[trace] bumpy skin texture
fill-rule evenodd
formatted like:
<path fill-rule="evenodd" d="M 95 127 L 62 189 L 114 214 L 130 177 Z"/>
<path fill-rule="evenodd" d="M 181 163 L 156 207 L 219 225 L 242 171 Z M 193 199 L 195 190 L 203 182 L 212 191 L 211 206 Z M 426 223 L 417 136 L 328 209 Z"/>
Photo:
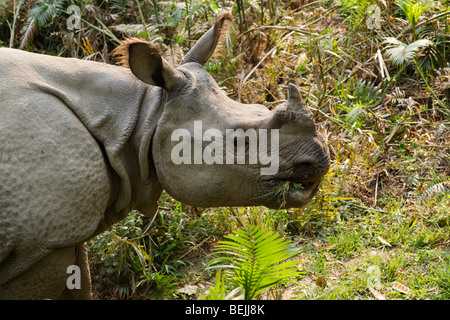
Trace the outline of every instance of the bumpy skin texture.
<path fill-rule="evenodd" d="M 0 180 L 0 224 L 2 232 L 0 236 L 2 262 L 0 268 L 0 298 L 5 292 L 4 284 L 24 271 L 31 265 L 54 250 L 79 243 L 94 233 L 108 204 L 109 191 L 108 176 L 102 153 L 96 141 L 68 108 L 53 108 L 60 103 L 57 99 L 38 92 L 22 98 L 23 103 L 19 107 L 8 99 L 2 101 L 0 112 L 1 151 Z M 5 91 L 2 96 L 8 95 Z"/>
<path fill-rule="evenodd" d="M 262 105 L 245 105 L 229 99 L 203 67 L 213 52 L 230 14 L 224 13 L 183 59 L 181 65 L 175 68 L 165 61 L 154 45 L 138 39 L 127 40 L 117 51 L 125 68 L 87 61 L 34 54 L 0 47 L 0 299 L 91 298 L 89 269 L 84 242 L 125 217 L 130 210 L 137 209 L 151 219 L 157 211 L 159 197 L 163 189 L 179 201 L 202 207 L 262 205 L 273 208 L 304 206 L 314 195 L 329 166 L 329 155 L 325 140 L 316 130 L 311 113 L 294 86 L 290 84 L 287 102 L 270 111 Z M 224 132 L 228 129 L 279 129 L 279 170 L 271 175 L 261 175 L 261 164 L 175 164 L 170 154 L 177 142 L 170 138 L 175 129 L 187 130 L 194 139 L 193 121 L 202 121 L 203 130 L 214 129 Z M 81 289 L 66 288 L 67 268 L 72 265 L 79 265 L 81 273 Z M 288 181 L 302 187 L 284 189 L 283 200 L 266 196 Z"/>

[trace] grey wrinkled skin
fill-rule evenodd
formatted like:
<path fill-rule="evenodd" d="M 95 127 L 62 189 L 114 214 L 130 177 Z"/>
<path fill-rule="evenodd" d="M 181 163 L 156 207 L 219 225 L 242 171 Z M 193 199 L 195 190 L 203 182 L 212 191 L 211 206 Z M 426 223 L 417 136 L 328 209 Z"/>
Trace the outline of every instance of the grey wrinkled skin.
<path fill-rule="evenodd" d="M 190 205 L 203 207 L 264 205 L 270 208 L 302 207 L 312 198 L 329 166 L 329 154 L 324 138 L 317 132 L 310 112 L 294 86 L 290 85 L 287 102 L 270 111 L 262 105 L 245 105 L 229 99 L 203 67 L 213 52 L 220 36 L 224 22 L 232 16 L 227 12 L 218 17 L 215 24 L 195 45 L 177 68 L 170 66 L 152 45 L 136 39 L 129 40 L 118 50 L 126 67 L 108 65 L 95 62 L 35 54 L 0 47 L 0 299 L 92 299 L 85 241 L 100 233 L 135 209 L 152 218 L 157 210 L 162 189 L 178 200 Z M 203 130 L 214 128 L 224 132 L 228 129 L 279 129 L 280 140 L 278 173 L 266 176 L 260 174 L 261 164 L 173 164 L 170 151 L 178 142 L 170 140 L 173 130 L 184 128 L 192 132 L 194 121 L 202 120 Z M 75 264 L 81 268 L 81 289 L 66 288 L 67 267 Z M 301 190 L 289 189 L 282 204 L 277 198 L 266 196 L 286 181 L 296 182 L 302 186 Z"/>

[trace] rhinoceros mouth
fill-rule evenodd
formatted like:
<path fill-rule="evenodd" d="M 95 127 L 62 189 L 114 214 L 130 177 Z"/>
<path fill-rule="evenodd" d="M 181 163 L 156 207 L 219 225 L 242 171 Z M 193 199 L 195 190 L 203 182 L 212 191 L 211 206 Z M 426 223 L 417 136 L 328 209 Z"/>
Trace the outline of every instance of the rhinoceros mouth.
<path fill-rule="evenodd" d="M 313 197 L 317 191 L 320 184 L 320 180 L 315 182 L 291 182 L 292 187 L 290 187 L 287 194 L 285 198 L 285 202 L 283 208 L 298 207 L 302 207 L 306 205 Z"/>
<path fill-rule="evenodd" d="M 294 179 L 278 179 L 273 182 L 276 186 L 268 193 L 263 196 L 267 202 L 266 206 L 272 209 L 301 208 L 305 206 L 310 201 L 317 191 L 321 181 L 302 181 Z"/>

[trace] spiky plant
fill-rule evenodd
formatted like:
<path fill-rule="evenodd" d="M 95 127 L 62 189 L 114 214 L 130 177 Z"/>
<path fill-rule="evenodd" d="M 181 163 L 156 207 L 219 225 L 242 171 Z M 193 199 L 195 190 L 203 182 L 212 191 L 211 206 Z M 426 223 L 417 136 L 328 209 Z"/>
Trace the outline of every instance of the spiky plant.
<path fill-rule="evenodd" d="M 221 270 L 219 270 L 216 274 L 216 280 L 215 285 L 209 288 L 208 293 L 203 296 L 199 299 L 202 300 L 232 300 L 236 298 L 235 296 L 240 292 L 241 292 L 241 288 L 237 287 L 227 294 L 226 293 L 226 286 L 225 282 L 226 278 L 226 274 L 222 274 Z"/>
<path fill-rule="evenodd" d="M 222 241 L 216 246 L 217 254 L 223 254 L 225 255 L 213 260 L 209 268 L 226 268 L 230 279 L 233 284 L 242 287 L 245 300 L 250 300 L 255 298 L 264 290 L 274 286 L 292 277 L 299 276 L 296 266 L 298 262 L 289 260 L 297 254 L 297 251 L 288 240 L 281 238 L 277 233 L 264 229 L 259 226 L 249 226 L 239 230 L 234 234 L 225 237 L 230 241 Z"/>
<path fill-rule="evenodd" d="M 31 19 L 35 19 L 38 23 L 39 27 L 43 27 L 47 25 L 52 22 L 55 17 L 56 17 L 65 10 L 66 2 L 65 0 L 38 0 L 34 6 L 30 10 L 28 14 Z"/>
<path fill-rule="evenodd" d="M 416 31 L 416 26 L 419 19 L 425 11 L 433 7 L 432 1 L 408 0 L 397 0 L 397 4 L 401 9 L 410 23 L 412 28 L 413 37 L 413 41 L 417 40 Z"/>
<path fill-rule="evenodd" d="M 426 202 L 431 195 L 439 195 L 450 199 L 450 190 L 447 185 L 450 185 L 450 177 L 446 176 L 444 177 L 440 177 L 435 173 L 437 172 L 431 171 L 432 177 L 431 181 L 421 181 L 416 178 L 412 178 L 412 183 L 416 188 L 415 192 L 422 200 Z"/>
<path fill-rule="evenodd" d="M 425 39 L 420 39 L 413 42 L 409 44 L 403 42 L 393 37 L 389 37 L 384 40 L 383 44 L 387 47 L 384 48 L 386 49 L 385 54 L 390 61 L 397 66 L 401 66 L 412 63 L 417 57 L 420 51 L 428 47 L 434 46 L 434 44 L 431 40 Z"/>

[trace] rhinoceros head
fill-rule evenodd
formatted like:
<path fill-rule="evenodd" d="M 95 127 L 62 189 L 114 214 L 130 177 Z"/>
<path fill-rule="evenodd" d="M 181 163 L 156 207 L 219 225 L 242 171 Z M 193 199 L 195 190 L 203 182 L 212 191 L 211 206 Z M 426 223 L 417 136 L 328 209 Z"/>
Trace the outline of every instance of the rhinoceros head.
<path fill-rule="evenodd" d="M 288 85 L 288 101 L 271 111 L 262 105 L 239 103 L 227 97 L 204 67 L 216 47 L 227 20 L 231 20 L 231 14 L 225 13 L 218 17 L 215 24 L 195 45 L 185 56 L 178 67 L 174 68 L 161 56 L 157 47 L 142 40 L 134 39 L 127 40 L 119 50 L 122 54 L 122 64 L 128 66 L 136 77 L 149 84 L 163 88 L 163 111 L 152 140 L 152 156 L 159 181 L 164 189 L 176 199 L 190 205 L 204 207 L 262 205 L 272 208 L 303 207 L 316 192 L 322 178 L 329 168 L 329 155 L 324 137 L 317 132 L 311 113 L 294 85 Z"/>

